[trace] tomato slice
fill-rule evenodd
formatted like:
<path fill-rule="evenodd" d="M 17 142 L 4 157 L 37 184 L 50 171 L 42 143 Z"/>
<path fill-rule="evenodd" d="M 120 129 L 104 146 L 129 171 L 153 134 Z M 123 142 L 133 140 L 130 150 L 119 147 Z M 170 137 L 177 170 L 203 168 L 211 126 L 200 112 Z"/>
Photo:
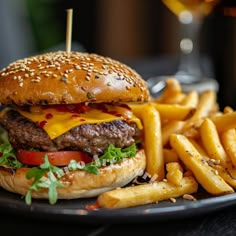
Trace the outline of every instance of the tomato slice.
<path fill-rule="evenodd" d="M 93 159 L 87 155 L 82 152 L 78 151 L 68 151 L 48 152 L 40 152 L 34 151 L 24 150 L 20 149 L 22 150 L 18 150 L 16 155 L 18 160 L 22 163 L 24 164 L 31 165 L 40 165 L 44 163 L 44 159 L 46 154 L 48 155 L 48 159 L 51 164 L 57 166 L 63 166 L 68 165 L 71 160 L 74 160 L 78 162 L 84 162 L 85 164 L 91 162 Z"/>

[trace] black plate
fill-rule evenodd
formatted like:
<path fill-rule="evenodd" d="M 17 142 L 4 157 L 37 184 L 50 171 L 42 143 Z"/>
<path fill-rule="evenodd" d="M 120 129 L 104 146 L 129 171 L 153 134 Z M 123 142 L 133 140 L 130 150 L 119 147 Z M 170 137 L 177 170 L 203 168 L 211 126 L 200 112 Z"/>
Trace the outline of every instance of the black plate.
<path fill-rule="evenodd" d="M 51 220 L 70 220 L 74 220 L 78 222 L 95 223 L 122 223 L 143 222 L 160 221 L 174 219 L 178 219 L 186 217 L 196 216 L 200 214 L 206 214 L 226 207 L 236 203 L 236 193 L 223 196 L 213 197 L 206 193 L 206 192 L 201 189 L 195 197 L 199 200 L 195 201 L 186 200 L 182 198 L 177 199 L 176 203 L 172 203 L 171 201 L 162 201 L 162 202 L 124 209 L 114 209 L 110 210 L 106 209 L 89 210 L 85 209 L 87 205 L 95 204 L 96 198 L 88 199 L 64 200 L 59 200 L 55 205 L 51 205 L 45 200 L 34 200 L 30 207 L 28 206 L 20 196 L 16 194 L 10 193 L 0 188 L 0 205 L 1 211 L 4 210 L 9 213 L 13 212 L 17 214 L 32 217 L 42 217 Z"/>

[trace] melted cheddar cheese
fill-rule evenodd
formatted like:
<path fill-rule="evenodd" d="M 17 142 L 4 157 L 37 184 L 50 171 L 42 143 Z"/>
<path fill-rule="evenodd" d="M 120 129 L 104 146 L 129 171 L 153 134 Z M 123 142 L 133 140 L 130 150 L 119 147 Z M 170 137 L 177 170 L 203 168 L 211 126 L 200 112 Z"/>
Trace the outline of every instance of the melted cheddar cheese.
<path fill-rule="evenodd" d="M 133 115 L 133 113 L 128 109 L 124 107 L 118 106 L 112 106 L 106 105 L 106 112 L 103 110 L 95 107 L 89 107 L 89 109 L 83 112 L 77 112 L 57 109 L 52 106 L 48 106 L 47 108 L 43 108 L 39 106 L 32 107 L 31 111 L 27 111 L 19 109 L 18 108 L 18 112 L 23 116 L 34 122 L 46 131 L 50 138 L 53 139 L 59 136 L 73 128 L 80 125 L 85 124 L 92 124 L 106 122 L 110 122 L 116 120 L 126 120 L 131 121 L 136 123 L 139 129 L 143 129 L 140 119 Z M 113 111 L 111 112 L 107 112 L 108 111 Z"/>

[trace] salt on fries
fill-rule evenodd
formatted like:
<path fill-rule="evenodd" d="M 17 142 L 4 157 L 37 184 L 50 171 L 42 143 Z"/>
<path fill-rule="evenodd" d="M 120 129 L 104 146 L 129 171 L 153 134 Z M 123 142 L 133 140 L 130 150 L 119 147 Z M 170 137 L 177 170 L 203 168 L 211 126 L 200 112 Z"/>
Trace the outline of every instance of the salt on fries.
<path fill-rule="evenodd" d="M 98 202 L 101 207 L 110 208 L 125 208 L 134 206 L 147 204 L 170 199 L 173 203 L 175 198 L 180 197 L 190 196 L 198 191 L 199 185 L 212 195 L 232 194 L 236 190 L 236 112 L 230 107 L 225 107 L 223 111 L 219 110 L 216 93 L 210 90 L 199 93 L 192 91 L 188 93 L 183 92 L 180 85 L 176 79 L 171 78 L 166 81 L 166 86 L 162 95 L 158 98 L 153 98 L 152 101 L 142 105 L 132 104 L 131 107 L 135 115 L 141 119 L 143 123 L 145 135 L 145 139 L 144 143 L 147 161 L 146 172 L 152 181 L 147 181 L 143 182 L 139 185 L 129 186 L 109 191 L 99 195 Z M 158 178 L 152 178 L 155 174 Z"/>

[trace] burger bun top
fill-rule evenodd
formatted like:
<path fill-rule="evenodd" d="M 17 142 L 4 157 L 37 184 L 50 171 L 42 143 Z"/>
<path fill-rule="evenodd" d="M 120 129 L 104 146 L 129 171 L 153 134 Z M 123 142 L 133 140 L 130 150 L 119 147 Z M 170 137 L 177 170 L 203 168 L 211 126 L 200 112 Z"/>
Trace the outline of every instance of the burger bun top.
<path fill-rule="evenodd" d="M 107 103 L 114 102 L 144 102 L 150 100 L 150 97 L 146 83 L 137 72 L 128 66 L 110 58 L 94 54 L 75 52 L 68 53 L 63 51 L 57 51 L 43 54 L 23 59 L 18 60 L 12 63 L 0 71 L 0 104 L 31 105 L 69 104 L 84 103 L 99 103 L 103 102 Z"/>

